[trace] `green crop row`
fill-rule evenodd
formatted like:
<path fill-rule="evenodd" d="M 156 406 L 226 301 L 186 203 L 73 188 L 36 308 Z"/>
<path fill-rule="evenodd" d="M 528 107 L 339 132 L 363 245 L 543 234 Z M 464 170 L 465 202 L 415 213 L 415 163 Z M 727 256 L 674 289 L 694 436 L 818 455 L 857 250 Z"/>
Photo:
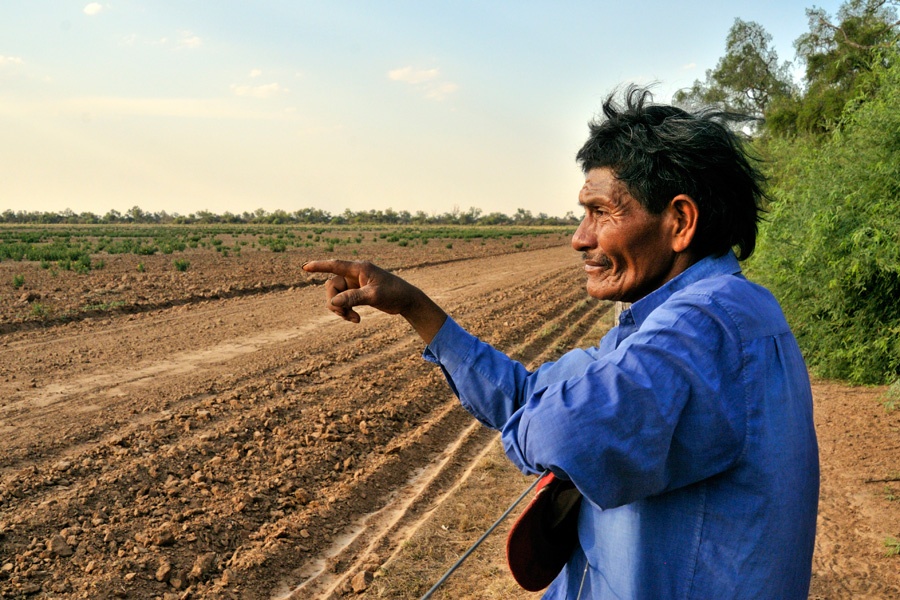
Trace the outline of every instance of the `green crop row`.
<path fill-rule="evenodd" d="M 65 261 L 76 262 L 97 254 L 131 254 L 140 256 L 179 253 L 188 249 L 211 248 L 227 256 L 230 251 L 239 254 L 242 248 L 248 246 L 273 252 L 284 252 L 290 248 L 322 247 L 329 252 L 342 245 L 384 242 L 407 246 L 414 243 L 427 244 L 429 240 L 439 239 L 444 241 L 506 238 L 542 235 L 570 235 L 570 226 L 401 226 L 379 225 L 363 227 L 350 225 L 315 226 L 177 225 L 142 226 L 128 225 L 22 225 L 18 226 L 0 226 L 0 260 L 55 262 Z"/>

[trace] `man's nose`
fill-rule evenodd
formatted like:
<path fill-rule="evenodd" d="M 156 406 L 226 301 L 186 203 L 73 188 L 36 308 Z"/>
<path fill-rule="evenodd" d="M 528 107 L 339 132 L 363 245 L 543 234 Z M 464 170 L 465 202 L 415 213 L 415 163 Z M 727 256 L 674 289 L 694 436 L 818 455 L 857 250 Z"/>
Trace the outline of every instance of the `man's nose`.
<path fill-rule="evenodd" d="M 573 234 L 571 243 L 573 248 L 577 251 L 581 252 L 593 249 L 596 245 L 596 239 L 587 223 L 587 218 L 585 217 L 580 223 L 574 234 Z"/>

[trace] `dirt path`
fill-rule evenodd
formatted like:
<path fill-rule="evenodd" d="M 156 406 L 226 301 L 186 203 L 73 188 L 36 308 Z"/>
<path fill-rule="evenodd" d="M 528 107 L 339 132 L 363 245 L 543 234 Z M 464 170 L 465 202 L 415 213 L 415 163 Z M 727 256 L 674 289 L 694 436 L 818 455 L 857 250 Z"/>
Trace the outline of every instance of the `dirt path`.
<path fill-rule="evenodd" d="M 854 388 L 830 382 L 818 381 L 813 384 L 822 473 L 819 514 L 811 598 L 818 600 L 845 599 L 877 599 L 900 598 L 900 554 L 888 555 L 887 541 L 891 538 L 900 544 L 900 411 L 887 412 L 880 402 L 885 389 Z"/>
<path fill-rule="evenodd" d="M 421 344 L 401 321 L 366 310 L 362 325 L 354 326 L 332 318 L 324 309 L 319 285 L 283 289 L 273 285 L 259 294 L 195 300 L 147 312 L 109 315 L 0 335 L 0 597 L 257 598 L 330 598 L 364 582 L 372 598 L 379 587 L 367 577 L 389 563 L 394 574 L 405 561 L 402 550 L 414 532 L 424 531 L 436 506 L 446 506 L 494 438 L 458 407 L 437 369 L 421 360 Z M 900 559 L 884 557 L 884 538 L 900 535 L 900 505 L 885 490 L 900 490 L 900 482 L 863 483 L 896 476 L 900 415 L 885 413 L 874 392 L 818 383 L 816 394 L 823 460 L 823 499 L 813 598 L 889 597 L 900 588 Z M 402 274 L 434 295 L 465 327 L 526 362 L 548 360 L 567 348 L 595 339 L 609 307 L 586 298 L 573 251 L 559 247 L 406 270 Z M 509 501 L 498 486 L 497 515 Z M 523 478 L 509 478 L 510 501 Z"/>

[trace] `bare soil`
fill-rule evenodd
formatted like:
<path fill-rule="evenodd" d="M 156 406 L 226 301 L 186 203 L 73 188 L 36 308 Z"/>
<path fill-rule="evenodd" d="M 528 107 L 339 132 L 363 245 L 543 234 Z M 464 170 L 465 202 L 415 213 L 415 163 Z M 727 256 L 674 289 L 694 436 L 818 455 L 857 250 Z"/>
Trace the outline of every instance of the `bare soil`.
<path fill-rule="evenodd" d="M 231 258 L 197 250 L 186 273 L 173 271 L 170 257 L 143 257 L 144 273 L 136 272 L 136 257 L 111 257 L 102 272 L 50 274 L 34 265 L 0 262 L 0 598 L 418 598 L 530 482 L 503 463 L 493 433 L 477 425 L 457 404 L 436 368 L 420 359 L 422 346 L 403 321 L 365 310 L 360 326 L 334 319 L 323 307 L 322 278 L 302 274 L 303 254 L 258 252 Z M 454 242 L 454 247 L 381 248 L 371 255 L 429 292 L 468 329 L 529 364 L 551 359 L 567 348 L 593 343 L 609 323 L 609 306 L 586 297 L 575 254 L 558 239 L 548 238 L 517 250 L 511 241 Z M 879 402 L 883 389 L 853 388 L 825 381 L 813 385 L 824 475 L 811 599 L 900 597 L 900 556 L 887 556 L 886 539 L 900 536 L 900 411 L 888 412 Z M 507 576 L 502 558 L 503 533 L 498 531 L 448 583 L 440 598 L 525 598 Z M 7 282 L 23 272 L 26 284 L 15 290 Z"/>

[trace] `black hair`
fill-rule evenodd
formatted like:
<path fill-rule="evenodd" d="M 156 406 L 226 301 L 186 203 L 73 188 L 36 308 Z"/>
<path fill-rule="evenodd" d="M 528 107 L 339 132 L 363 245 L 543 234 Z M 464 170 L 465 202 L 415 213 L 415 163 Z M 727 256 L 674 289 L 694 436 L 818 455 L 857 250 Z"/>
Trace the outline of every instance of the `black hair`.
<path fill-rule="evenodd" d="M 753 117 L 711 109 L 689 112 L 673 106 L 654 104 L 649 90 L 631 85 L 624 94 L 625 107 L 617 106 L 612 93 L 603 104 L 603 118 L 589 122 L 590 135 L 576 157 L 584 173 L 596 168 L 610 168 L 632 196 L 650 213 L 660 214 L 675 195 L 686 194 L 697 203 L 699 212 L 698 229 L 690 247 L 698 256 L 721 255 L 734 247 L 739 259 L 744 260 L 754 252 L 759 223 L 767 198 L 763 188 L 766 179 L 756 165 L 759 160 L 749 154 L 741 134 L 729 126 L 753 122 Z"/>

